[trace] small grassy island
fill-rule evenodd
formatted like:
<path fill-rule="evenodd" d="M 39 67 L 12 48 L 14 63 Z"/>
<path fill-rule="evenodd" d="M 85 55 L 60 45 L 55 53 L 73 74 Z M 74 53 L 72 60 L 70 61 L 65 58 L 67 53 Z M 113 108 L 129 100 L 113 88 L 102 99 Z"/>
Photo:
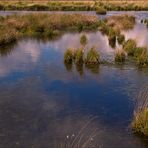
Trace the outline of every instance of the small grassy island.
<path fill-rule="evenodd" d="M 25 15 L 14 15 L 6 17 L 1 17 L 0 20 L 0 45 L 2 45 L 10 43 L 15 41 L 19 38 L 25 36 L 37 36 L 39 35 L 43 37 L 51 37 L 59 34 L 65 31 L 76 31 L 89 30 L 93 30 L 97 29 L 98 25 L 98 18 L 95 16 L 80 14 L 27 14 Z"/>

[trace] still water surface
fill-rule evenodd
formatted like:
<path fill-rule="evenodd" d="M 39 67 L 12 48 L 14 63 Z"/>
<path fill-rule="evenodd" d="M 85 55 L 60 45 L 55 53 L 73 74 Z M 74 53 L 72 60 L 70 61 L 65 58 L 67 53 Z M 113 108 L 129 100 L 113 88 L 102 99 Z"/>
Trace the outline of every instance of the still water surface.
<path fill-rule="evenodd" d="M 139 70 L 134 66 L 113 66 L 101 65 L 97 70 L 93 71 L 85 67 L 78 68 L 73 66 L 72 70 L 68 70 L 63 63 L 63 56 L 64 52 L 68 47 L 72 47 L 76 48 L 80 46 L 79 39 L 83 33 L 67 33 L 54 40 L 44 40 L 28 38 L 20 40 L 14 45 L 5 49 L 0 49 L 0 91 L 0 147 L 5 148 L 80 148 L 78 147 L 90 148 L 146 148 L 148 145 L 147 139 L 142 139 L 131 132 L 130 128 L 136 96 L 141 88 L 148 84 L 148 69 Z M 94 46 L 100 51 L 101 58 L 113 61 L 115 49 L 114 49 L 109 45 L 107 37 L 102 35 L 100 32 L 87 32 L 88 43 L 87 48 Z M 148 46 L 148 29 L 139 20 L 133 30 L 124 33 L 127 39 L 132 38 L 136 39 L 139 46 Z M 148 17 L 148 13 L 144 13 L 143 17 Z M 139 18 L 137 14 L 137 21 Z"/>

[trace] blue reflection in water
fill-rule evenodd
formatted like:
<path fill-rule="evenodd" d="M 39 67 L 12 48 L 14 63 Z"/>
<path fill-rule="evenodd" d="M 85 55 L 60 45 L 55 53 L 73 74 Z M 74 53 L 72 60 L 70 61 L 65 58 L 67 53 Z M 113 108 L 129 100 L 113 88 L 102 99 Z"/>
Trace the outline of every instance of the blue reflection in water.
<path fill-rule="evenodd" d="M 80 72 L 74 67 L 68 72 L 63 62 L 63 53 L 69 46 L 79 47 L 79 42 L 80 34 L 76 33 L 76 34 L 67 33 L 60 38 L 54 41 L 43 41 L 35 39 L 25 39 L 20 41 L 14 46 L 9 54 L 4 54 L 0 58 L 0 88 L 1 92 L 0 99 L 0 147 L 4 147 L 8 148 L 15 147 L 36 147 L 34 148 L 50 147 L 57 148 L 62 147 L 66 148 L 82 146 L 89 147 L 96 147 L 113 148 L 118 147 L 125 148 L 136 148 L 147 147 L 147 141 L 142 140 L 131 133 L 128 127 L 132 118 L 134 106 L 134 101 L 139 91 L 143 86 L 148 84 L 148 69 L 140 70 L 133 66 L 125 66 L 121 67 L 100 65 L 97 71 L 93 72 L 89 69 L 83 66 L 83 74 L 80 75 Z M 114 56 L 114 50 L 107 43 L 106 37 L 97 32 L 98 33 L 86 33 L 89 40 L 88 48 L 95 44 L 102 56 L 113 60 Z M 87 146 L 85 146 L 86 141 L 88 141 Z"/>

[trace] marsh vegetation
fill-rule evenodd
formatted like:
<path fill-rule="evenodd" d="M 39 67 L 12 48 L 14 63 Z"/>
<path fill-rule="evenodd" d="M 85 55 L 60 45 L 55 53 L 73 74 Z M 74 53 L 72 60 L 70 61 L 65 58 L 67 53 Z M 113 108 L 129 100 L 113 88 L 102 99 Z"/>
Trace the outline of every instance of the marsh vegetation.
<path fill-rule="evenodd" d="M 62 32 L 70 30 L 80 31 L 85 30 L 92 30 L 97 29 L 98 23 L 98 18 L 95 16 L 80 14 L 28 14 L 20 16 L 18 15 L 9 16 L 1 19 L 0 22 L 1 23 L 0 30 L 0 45 L 2 45 L 10 43 L 17 40 L 19 38 L 25 36 L 37 36 L 39 35 L 43 37 L 50 37 L 58 35 Z"/>
<path fill-rule="evenodd" d="M 0 143 L 1 147 L 42 147 L 46 146 L 55 148 L 60 147 L 74 148 L 75 147 L 109 147 L 113 148 L 120 144 L 120 148 L 127 147 L 134 147 L 139 148 L 144 147 L 147 143 L 146 138 L 141 139 L 132 134 L 132 130 L 127 130 L 132 121 L 132 128 L 135 133 L 147 136 L 147 112 L 146 105 L 142 105 L 146 101 L 137 101 L 133 120 L 131 119 L 134 107 L 134 103 L 138 91 L 143 85 L 147 85 L 148 79 L 147 74 L 148 58 L 146 42 L 147 36 L 146 20 L 142 24 L 137 20 L 142 14 L 142 18 L 147 18 L 140 12 L 135 20 L 134 16 L 127 15 L 121 15 L 111 12 L 104 16 L 99 16 L 94 12 L 90 12 L 86 15 L 87 12 L 77 12 L 80 14 L 72 14 L 75 12 L 59 12 L 56 14 L 46 12 L 38 14 L 35 12 L 28 12 L 33 14 L 25 14 L 18 11 L 16 15 L 0 17 L 0 36 L 2 40 L 0 50 L 0 85 L 1 91 L 0 100 L 0 113 L 1 117 L 0 128 L 2 129 Z M 15 43 L 12 47 L 9 43 Z M 143 96 L 139 100 L 145 100 Z M 101 8 L 106 8 L 103 4 Z"/>
<path fill-rule="evenodd" d="M 110 1 L 102 1 L 98 0 L 92 1 L 49 1 L 43 0 L 42 2 L 40 1 L 32 0 L 34 1 L 30 1 L 14 0 L 16 1 L 9 0 L 8 2 L 4 1 L 0 1 L 0 10 L 22 10 L 41 11 L 48 11 L 46 10 L 53 11 L 87 11 L 96 10 L 96 7 L 102 9 L 102 10 L 98 12 L 104 12 L 103 8 L 109 11 L 129 11 L 136 10 L 134 11 L 148 10 L 148 8 L 147 1 L 128 1 L 124 0 Z"/>
<path fill-rule="evenodd" d="M 147 136 L 148 136 L 148 87 L 145 87 L 140 93 L 137 99 L 135 108 L 134 113 L 134 117 L 132 123 L 132 127 L 134 132 L 139 133 L 142 135 Z"/>

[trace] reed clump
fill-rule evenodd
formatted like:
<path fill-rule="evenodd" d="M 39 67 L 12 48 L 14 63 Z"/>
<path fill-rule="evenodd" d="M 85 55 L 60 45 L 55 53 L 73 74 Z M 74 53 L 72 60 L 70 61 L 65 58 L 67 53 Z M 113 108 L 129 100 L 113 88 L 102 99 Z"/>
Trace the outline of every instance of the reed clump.
<path fill-rule="evenodd" d="M 148 50 L 144 48 L 141 49 L 143 49 L 139 55 L 138 53 L 137 59 L 137 63 L 139 67 L 147 67 L 148 65 Z"/>
<path fill-rule="evenodd" d="M 117 37 L 117 40 L 119 44 L 123 44 L 125 41 L 125 36 L 123 34 L 119 34 Z"/>
<path fill-rule="evenodd" d="M 125 62 L 126 58 L 126 55 L 124 51 L 120 49 L 121 50 L 117 50 L 115 54 L 115 62 L 117 63 L 121 63 Z"/>
<path fill-rule="evenodd" d="M 99 52 L 94 48 L 96 47 L 92 47 L 88 52 L 86 57 L 85 60 L 85 64 L 88 65 L 96 65 L 100 63 L 100 56 Z"/>
<path fill-rule="evenodd" d="M 64 54 L 64 62 L 67 63 L 72 63 L 74 58 L 74 50 L 69 48 L 69 50 L 68 48 Z"/>
<path fill-rule="evenodd" d="M 84 49 L 82 48 L 80 48 L 76 50 L 75 53 L 74 60 L 75 58 L 75 63 L 79 65 L 82 64 L 83 64 L 84 60 Z"/>
<path fill-rule="evenodd" d="M 132 123 L 132 128 L 134 132 L 145 136 L 148 136 L 148 87 L 147 87 L 143 89 L 140 93 L 137 99 L 137 100 L 134 112 L 134 117 Z"/>
<path fill-rule="evenodd" d="M 10 43 L 12 43 L 16 41 L 17 41 L 18 37 L 19 37 L 19 33 L 15 30 L 13 30 L 7 29 L 9 30 L 4 30 L 0 32 L 1 33 L 0 36 L 0 46 L 6 45 Z"/>
<path fill-rule="evenodd" d="M 83 34 L 80 39 L 80 44 L 84 47 L 85 47 L 88 41 L 86 36 L 87 35 Z"/>

